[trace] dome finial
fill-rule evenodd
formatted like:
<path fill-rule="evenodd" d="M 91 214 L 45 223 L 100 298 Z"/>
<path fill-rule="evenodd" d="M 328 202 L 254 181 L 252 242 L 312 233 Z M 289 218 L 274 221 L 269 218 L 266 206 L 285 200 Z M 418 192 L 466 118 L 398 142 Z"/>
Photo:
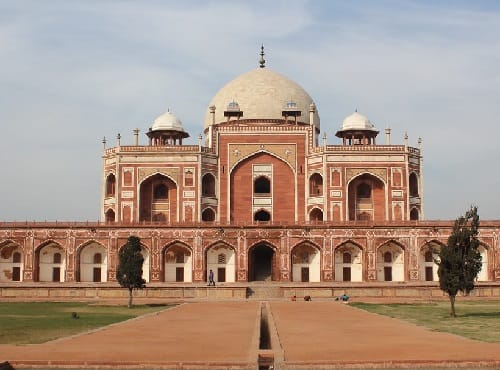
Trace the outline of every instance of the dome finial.
<path fill-rule="evenodd" d="M 260 56 L 261 56 L 259 63 L 260 64 L 260 68 L 265 68 L 265 62 L 266 62 L 264 58 L 264 47 L 262 43 L 261 48 Z"/>

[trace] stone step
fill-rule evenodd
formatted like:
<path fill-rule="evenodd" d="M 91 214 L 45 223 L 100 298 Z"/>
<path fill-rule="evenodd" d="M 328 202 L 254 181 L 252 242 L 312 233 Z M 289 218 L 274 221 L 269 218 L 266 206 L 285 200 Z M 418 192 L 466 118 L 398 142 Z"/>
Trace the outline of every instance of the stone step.
<path fill-rule="evenodd" d="M 249 286 L 247 289 L 247 298 L 263 299 L 266 298 L 282 298 L 282 294 L 281 289 L 279 286 Z"/>

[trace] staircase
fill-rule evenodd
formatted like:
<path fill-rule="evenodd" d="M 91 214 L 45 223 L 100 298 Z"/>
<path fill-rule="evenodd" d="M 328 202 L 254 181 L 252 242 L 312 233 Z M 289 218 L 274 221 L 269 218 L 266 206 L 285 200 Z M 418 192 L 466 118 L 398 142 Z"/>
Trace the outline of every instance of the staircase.
<path fill-rule="evenodd" d="M 272 284 L 260 283 L 262 284 L 252 284 L 247 287 L 247 295 L 246 293 L 248 299 L 264 300 L 273 299 L 278 299 L 283 298 L 282 292 L 280 286 Z"/>

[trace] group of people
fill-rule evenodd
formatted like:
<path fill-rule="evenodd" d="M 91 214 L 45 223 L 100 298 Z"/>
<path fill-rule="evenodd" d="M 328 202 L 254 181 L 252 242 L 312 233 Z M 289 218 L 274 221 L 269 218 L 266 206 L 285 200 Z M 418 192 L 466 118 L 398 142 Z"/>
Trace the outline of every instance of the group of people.
<path fill-rule="evenodd" d="M 349 297 L 345 292 L 344 294 L 340 296 L 335 298 L 336 301 L 340 301 L 345 304 L 347 304 L 349 299 Z M 312 299 L 310 295 L 307 295 L 303 297 L 304 301 L 311 301 Z M 292 295 L 290 299 L 292 301 L 296 301 L 297 299 L 296 295 Z"/>

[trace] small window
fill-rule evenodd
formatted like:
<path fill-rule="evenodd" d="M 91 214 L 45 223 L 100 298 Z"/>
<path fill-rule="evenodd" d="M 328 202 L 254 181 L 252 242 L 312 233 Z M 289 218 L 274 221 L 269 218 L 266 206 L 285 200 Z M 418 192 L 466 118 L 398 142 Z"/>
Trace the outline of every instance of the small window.
<path fill-rule="evenodd" d="M 210 208 L 206 208 L 202 213 L 202 221 L 209 222 L 215 221 L 215 212 Z"/>
<path fill-rule="evenodd" d="M 270 181 L 269 179 L 263 176 L 261 176 L 254 180 L 254 193 L 259 194 L 270 194 L 271 190 Z"/>
<path fill-rule="evenodd" d="M 434 261 L 432 251 L 429 251 L 425 252 L 424 259 L 425 257 L 425 262 L 432 262 Z"/>
<path fill-rule="evenodd" d="M 218 259 L 218 264 L 226 264 L 226 255 L 222 253 L 220 254 L 218 254 L 218 256 L 217 261 Z"/>
<path fill-rule="evenodd" d="M 419 213 L 418 209 L 414 208 L 410 211 L 410 220 L 419 220 Z"/>
<path fill-rule="evenodd" d="M 191 170 L 187 170 L 184 175 L 184 184 L 186 187 L 190 187 L 194 185 L 194 178 L 193 173 Z"/>
<path fill-rule="evenodd" d="M 316 173 L 312 175 L 311 176 L 309 180 L 310 192 L 310 196 L 321 196 L 323 191 L 323 179 L 321 175 L 317 173 Z"/>
<path fill-rule="evenodd" d="M 362 183 L 358 186 L 357 190 L 357 194 L 358 198 L 371 198 L 371 188 L 369 184 L 365 183 Z"/>
<path fill-rule="evenodd" d="M 256 212 L 254 216 L 254 221 L 259 221 L 263 222 L 270 221 L 271 217 L 269 212 L 262 210 L 257 212 Z"/>
<path fill-rule="evenodd" d="M 111 209 L 109 209 L 106 213 L 106 222 L 115 222 L 115 212 Z"/>
<path fill-rule="evenodd" d="M 205 196 L 214 197 L 215 195 L 215 179 L 213 175 L 209 173 L 208 173 L 203 176 L 202 181 L 202 195 Z"/>
<path fill-rule="evenodd" d="M 343 255 L 343 263 L 347 263 L 350 264 L 352 260 L 351 258 L 351 254 L 348 252 L 344 252 Z"/>
<path fill-rule="evenodd" d="M 13 263 L 21 263 L 21 254 L 18 252 L 14 252 L 13 255 Z"/>
<path fill-rule="evenodd" d="M 409 188 L 410 196 L 414 197 L 418 197 L 419 196 L 418 181 L 417 175 L 415 173 L 411 173 L 409 177 Z"/>
<path fill-rule="evenodd" d="M 184 263 L 184 253 L 182 252 L 177 252 L 175 257 L 176 259 L 176 263 Z"/>
<path fill-rule="evenodd" d="M 107 197 L 114 196 L 115 194 L 116 179 L 114 174 L 111 174 L 107 176 L 106 181 L 106 195 Z"/>
<path fill-rule="evenodd" d="M 383 256 L 385 264 L 386 263 L 392 263 L 392 256 L 391 252 L 385 252 Z"/>
<path fill-rule="evenodd" d="M 166 185 L 164 184 L 159 184 L 154 187 L 154 199 L 167 199 L 168 197 L 168 189 Z"/>
<path fill-rule="evenodd" d="M 56 264 L 60 264 L 61 262 L 61 254 L 59 253 L 54 253 L 53 258 L 53 263 Z"/>
<path fill-rule="evenodd" d="M 100 253 L 95 253 L 93 257 L 93 263 L 96 264 L 101 264 L 102 262 L 102 254 Z"/>

